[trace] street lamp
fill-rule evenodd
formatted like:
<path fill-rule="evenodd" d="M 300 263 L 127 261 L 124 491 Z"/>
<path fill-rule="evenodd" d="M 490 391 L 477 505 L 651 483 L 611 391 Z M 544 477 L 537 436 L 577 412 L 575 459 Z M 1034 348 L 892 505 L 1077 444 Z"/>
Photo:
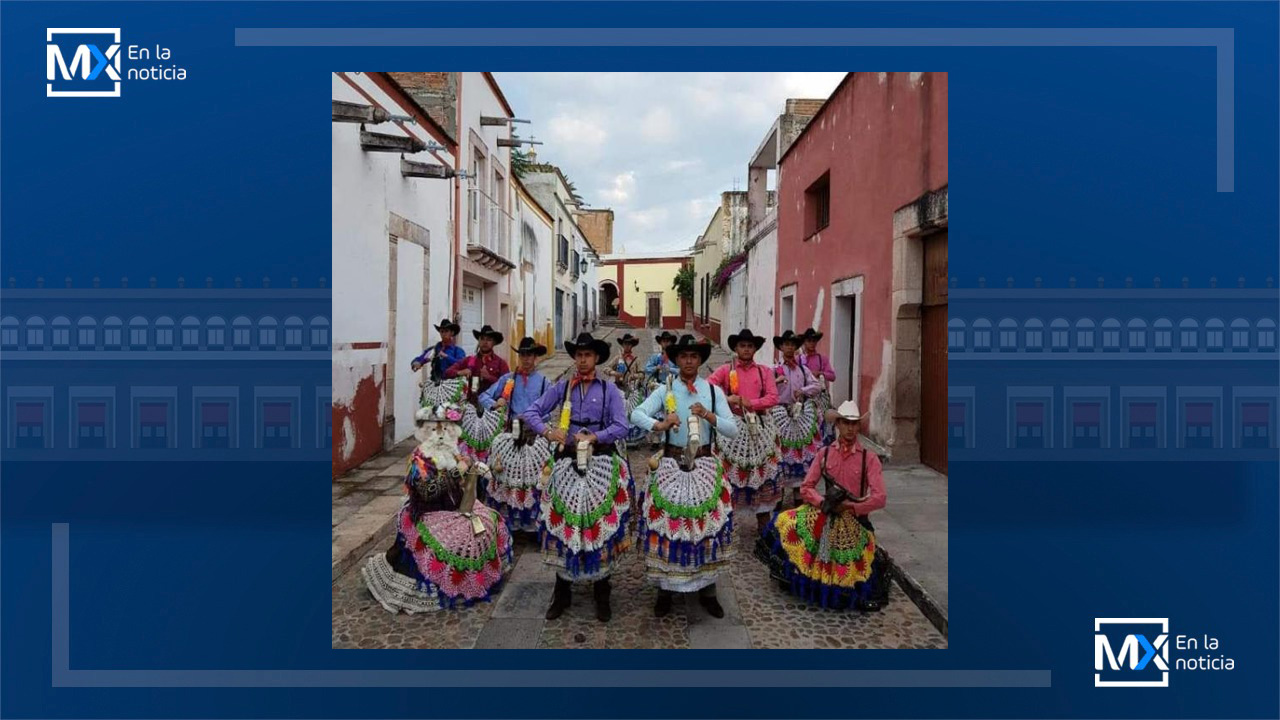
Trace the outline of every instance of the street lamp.
<path fill-rule="evenodd" d="M 587 270 L 588 264 L 585 259 L 580 259 L 578 267 L 580 275 L 585 275 Z"/>

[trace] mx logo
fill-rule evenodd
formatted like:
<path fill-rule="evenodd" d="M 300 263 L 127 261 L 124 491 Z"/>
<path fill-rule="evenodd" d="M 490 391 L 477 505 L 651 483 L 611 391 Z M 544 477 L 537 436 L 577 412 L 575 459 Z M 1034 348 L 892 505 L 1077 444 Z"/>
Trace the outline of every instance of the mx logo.
<path fill-rule="evenodd" d="M 47 97 L 119 97 L 121 84 L 120 28 L 47 28 Z"/>
<path fill-rule="evenodd" d="M 1168 687 L 1169 663 L 1168 618 L 1095 618 L 1094 657 L 1094 687 Z"/>

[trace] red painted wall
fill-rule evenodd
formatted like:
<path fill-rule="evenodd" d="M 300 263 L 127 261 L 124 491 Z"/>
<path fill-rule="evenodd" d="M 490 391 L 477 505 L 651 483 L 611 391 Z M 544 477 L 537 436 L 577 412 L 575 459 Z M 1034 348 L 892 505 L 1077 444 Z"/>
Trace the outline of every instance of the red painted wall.
<path fill-rule="evenodd" d="M 358 385 L 351 406 L 333 404 L 332 409 L 332 476 L 336 478 L 382 451 L 383 439 L 382 419 L 379 411 L 385 384 L 386 365 L 376 367 L 377 377 L 372 375 L 362 379 Z M 345 441 L 344 426 L 349 418 L 354 432 L 354 443 L 349 452 L 343 445 Z"/>
<path fill-rule="evenodd" d="M 819 329 L 827 334 L 818 346 L 821 353 L 830 355 L 831 284 L 858 275 L 864 276 L 861 361 L 858 400 L 865 407 L 881 368 L 883 342 L 891 337 L 891 315 L 893 216 L 897 210 L 928 192 L 947 185 L 947 73 L 922 73 L 883 73 L 851 73 L 782 158 L 779 173 L 778 274 L 775 290 L 775 307 L 781 307 L 780 289 L 795 282 L 797 331 L 811 325 L 820 289 L 824 291 Z M 830 180 L 830 225 L 810 237 L 806 235 L 806 191 L 828 171 Z M 774 334 L 780 332 L 776 316 Z"/>

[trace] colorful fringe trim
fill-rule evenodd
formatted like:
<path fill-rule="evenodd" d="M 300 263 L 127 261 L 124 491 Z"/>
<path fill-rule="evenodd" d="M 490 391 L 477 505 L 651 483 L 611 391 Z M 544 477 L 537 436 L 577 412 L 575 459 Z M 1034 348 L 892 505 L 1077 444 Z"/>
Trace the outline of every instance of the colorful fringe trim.
<path fill-rule="evenodd" d="M 505 574 L 514 562 L 512 546 L 509 535 L 505 533 L 505 525 L 499 524 L 501 528 L 496 556 L 490 562 L 499 566 L 496 579 L 485 583 L 474 582 L 478 580 L 477 571 L 450 569 L 449 585 L 453 585 L 454 592 L 447 591 L 445 586 L 433 580 L 420 570 L 417 554 L 407 543 L 405 535 L 402 531 L 397 534 L 395 548 L 400 560 L 396 574 L 412 580 L 418 592 L 433 597 L 441 609 L 453 609 L 459 607 L 469 607 L 480 602 L 490 602 L 500 590 L 505 580 Z M 389 594 L 385 590 L 395 590 L 387 587 L 380 592 L 371 587 L 371 591 L 388 610 L 393 610 L 381 596 Z M 458 592 L 461 587 L 468 587 L 468 579 L 472 580 L 471 587 L 483 587 L 483 592 Z M 376 582 L 376 574 L 365 573 L 366 583 Z M 420 538 L 414 541 L 415 545 L 421 542 Z M 506 536 L 506 543 L 500 540 Z M 380 559 L 376 556 L 371 562 Z M 408 575 L 402 570 L 409 570 Z"/>
<path fill-rule="evenodd" d="M 541 497 L 539 539 L 542 550 L 551 564 L 563 567 L 569 576 L 596 575 L 610 571 L 612 565 L 630 546 L 627 530 L 630 515 L 634 484 L 626 465 L 618 455 L 592 457 L 586 473 L 579 473 L 571 459 L 565 458 L 552 462 L 552 480 Z M 566 498 L 575 504 L 572 508 Z"/>
<path fill-rule="evenodd" d="M 850 514 L 841 514 L 831 525 L 818 509 L 807 505 L 777 514 L 755 546 L 754 555 L 769 568 L 771 577 L 786 584 L 790 593 L 811 604 L 833 609 L 845 609 L 859 601 L 871 600 L 886 601 L 888 592 L 887 562 L 876 545 L 874 535 L 868 531 Z M 838 534 L 840 538 L 823 538 L 824 533 Z"/>

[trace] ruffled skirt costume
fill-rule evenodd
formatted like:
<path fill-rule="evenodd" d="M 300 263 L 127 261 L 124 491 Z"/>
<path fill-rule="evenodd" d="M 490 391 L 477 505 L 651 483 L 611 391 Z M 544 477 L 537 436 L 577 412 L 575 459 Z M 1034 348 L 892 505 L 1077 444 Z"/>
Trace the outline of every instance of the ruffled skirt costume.
<path fill-rule="evenodd" d="M 730 487 L 721 461 L 715 456 L 696 457 L 690 470 L 683 470 L 675 458 L 664 457 L 650 477 L 642 498 L 641 513 L 637 528 L 648 578 L 663 590 L 674 592 L 693 592 L 714 583 L 719 572 L 727 567 L 731 554 L 733 508 Z"/>
<path fill-rule="evenodd" d="M 537 532 L 540 526 L 539 503 L 541 496 L 539 485 L 552 454 L 550 443 L 544 438 L 522 431 L 520 438 L 510 432 L 502 432 L 494 438 L 488 454 L 490 464 L 493 470 L 493 479 L 488 486 L 486 502 L 503 516 L 513 531 Z"/>
<path fill-rule="evenodd" d="M 626 461 L 615 453 L 590 456 L 585 473 L 578 469 L 575 458 L 561 457 L 548 462 L 550 477 L 540 499 L 540 526 L 539 537 L 545 561 L 555 567 L 559 577 L 568 580 L 597 580 L 610 575 L 630 544 L 627 532 L 631 506 L 632 484 Z"/>
<path fill-rule="evenodd" d="M 871 524 L 846 510 L 829 515 L 808 503 L 796 508 L 779 513 L 756 544 L 755 554 L 769 569 L 771 577 L 785 585 L 789 592 L 811 604 L 833 609 L 845 609 L 860 601 L 874 600 L 884 605 L 888 595 L 887 559 L 877 545 Z"/>
<path fill-rule="evenodd" d="M 786 407 L 776 406 L 769 411 L 778 430 L 778 485 L 783 488 L 798 488 L 802 482 L 821 445 L 820 424 L 821 414 L 818 409 L 818 403 L 810 398 Z"/>
<path fill-rule="evenodd" d="M 512 543 L 510 534 L 499 513 L 475 501 L 467 514 L 459 507 L 461 479 L 456 471 L 443 472 L 419 449 L 414 450 L 405 479 L 407 498 L 398 515 L 396 542 L 386 553 L 373 556 L 362 569 L 362 576 L 372 596 L 389 612 L 420 613 L 467 605 L 491 598 L 512 566 Z"/>
<path fill-rule="evenodd" d="M 742 416 L 737 417 L 740 427 L 738 434 L 731 439 L 717 433 L 715 443 L 718 457 L 722 460 L 725 474 L 730 483 L 733 506 L 737 508 L 745 508 L 757 513 L 772 511 L 781 499 L 782 493 L 777 481 L 778 461 L 776 419 L 772 413 L 767 412 L 758 416 L 758 422 L 752 423 Z"/>

